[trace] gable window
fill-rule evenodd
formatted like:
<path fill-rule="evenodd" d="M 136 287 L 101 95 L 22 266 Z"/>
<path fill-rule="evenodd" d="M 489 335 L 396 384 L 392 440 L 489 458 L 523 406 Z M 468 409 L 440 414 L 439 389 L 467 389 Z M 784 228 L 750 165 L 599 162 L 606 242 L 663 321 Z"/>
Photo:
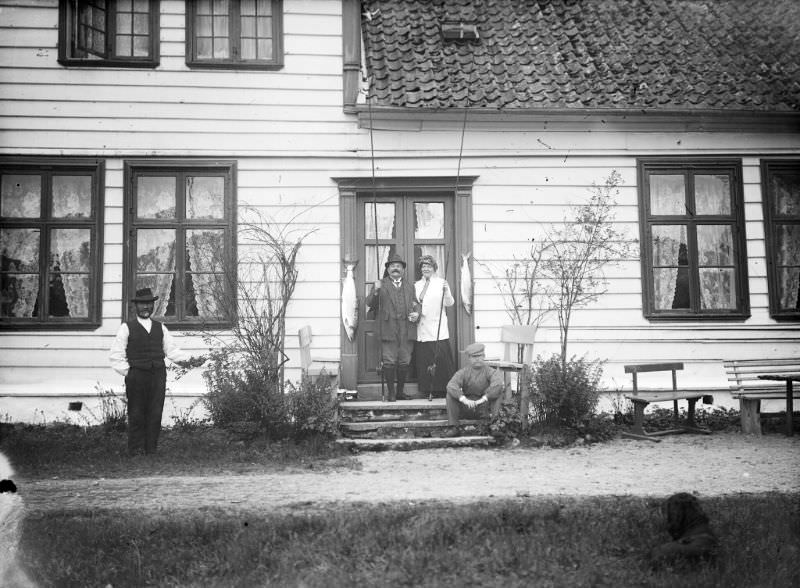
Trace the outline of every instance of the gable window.
<path fill-rule="evenodd" d="M 744 232 L 743 228 L 741 163 L 737 161 L 686 162 L 681 160 L 639 160 L 641 246 L 645 316 L 651 320 L 708 319 L 744 318 L 749 316 Z"/>
<path fill-rule="evenodd" d="M 778 320 L 800 320 L 800 160 L 773 160 L 762 162 L 762 185 L 770 309 L 771 316 Z"/>
<path fill-rule="evenodd" d="M 139 289 L 147 287 L 158 297 L 153 315 L 171 325 L 178 325 L 183 328 L 194 326 L 225 326 L 231 324 L 236 278 L 233 244 L 234 228 L 234 192 L 235 168 L 232 162 L 162 162 L 126 162 L 126 202 L 129 244 L 126 248 L 124 291 L 126 301 Z"/>
<path fill-rule="evenodd" d="M 187 64 L 193 67 L 210 67 L 254 69 L 279 69 L 283 65 L 282 42 L 282 0 L 198 0 L 187 4 L 186 22 Z"/>
<path fill-rule="evenodd" d="M 155 0 L 61 0 L 60 5 L 59 48 L 59 62 L 65 65 L 134 67 L 154 67 L 158 65 L 159 17 L 159 2 Z"/>
<path fill-rule="evenodd" d="M 19 329 L 42 328 L 95 328 L 100 324 L 101 268 L 100 249 L 102 212 L 100 194 L 103 172 L 102 162 L 94 160 L 20 160 L 0 160 L 0 327 Z"/>

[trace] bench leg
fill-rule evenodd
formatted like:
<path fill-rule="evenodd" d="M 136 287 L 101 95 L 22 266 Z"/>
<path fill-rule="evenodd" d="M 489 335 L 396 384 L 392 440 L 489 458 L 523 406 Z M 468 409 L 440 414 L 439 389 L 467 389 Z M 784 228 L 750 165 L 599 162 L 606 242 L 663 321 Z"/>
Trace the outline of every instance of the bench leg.
<path fill-rule="evenodd" d="M 660 442 L 660 439 L 656 438 L 652 435 L 647 434 L 644 430 L 643 426 L 644 410 L 648 403 L 643 401 L 642 400 L 632 400 L 634 407 L 634 421 L 631 432 L 622 432 L 623 437 Z"/>
<path fill-rule="evenodd" d="M 760 399 L 740 398 L 741 429 L 744 434 L 761 435 L 760 416 Z"/>
<path fill-rule="evenodd" d="M 706 434 L 712 434 L 709 429 L 698 427 L 695 421 L 695 408 L 698 398 L 687 398 L 688 403 L 687 422 L 684 428 L 687 432 Z"/>
<path fill-rule="evenodd" d="M 793 385 L 791 379 L 787 379 L 786 384 L 786 436 L 793 436 Z"/>

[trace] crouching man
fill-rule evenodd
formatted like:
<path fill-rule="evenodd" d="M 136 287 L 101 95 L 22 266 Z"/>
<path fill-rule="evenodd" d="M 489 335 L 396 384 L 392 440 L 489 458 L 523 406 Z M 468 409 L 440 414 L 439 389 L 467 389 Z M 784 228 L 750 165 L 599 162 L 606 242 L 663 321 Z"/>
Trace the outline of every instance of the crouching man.
<path fill-rule="evenodd" d="M 468 345 L 465 351 L 468 362 L 467 366 L 457 371 L 450 380 L 447 386 L 446 404 L 449 428 L 444 435 L 448 437 L 454 437 L 459 435 L 458 426 L 461 418 L 479 419 L 497 415 L 502 402 L 504 385 L 501 372 L 487 365 L 485 359 L 485 346 L 479 342 Z"/>

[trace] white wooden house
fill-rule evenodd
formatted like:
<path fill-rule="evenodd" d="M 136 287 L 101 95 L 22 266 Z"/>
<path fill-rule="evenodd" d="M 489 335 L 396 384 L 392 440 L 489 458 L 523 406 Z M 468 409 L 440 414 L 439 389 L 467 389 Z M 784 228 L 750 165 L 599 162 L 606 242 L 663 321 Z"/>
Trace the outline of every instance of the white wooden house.
<path fill-rule="evenodd" d="M 231 264 L 247 249 L 236 226 L 246 208 L 314 230 L 305 241 L 299 255 L 300 278 L 287 321 L 287 377 L 299 378 L 298 328 L 313 325 L 315 353 L 342 358 L 342 385 L 352 389 L 377 381 L 371 325 L 362 302 L 359 327 L 352 343 L 342 329 L 340 295 L 345 259 L 357 261 L 355 277 L 361 297 L 377 272 L 376 253 L 400 252 L 410 263 L 422 251 L 433 251 L 452 285 L 460 283 L 462 256 L 469 252 L 474 292 L 470 314 L 459 300 L 449 315 L 454 348 L 479 339 L 499 356 L 499 331 L 510 320 L 489 268 L 502 268 L 525 253 L 538 226 L 561 220 L 566 206 L 582 202 L 614 170 L 622 176 L 616 221 L 639 243 L 639 255 L 622 260 L 607 274 L 609 293 L 573 318 L 571 352 L 606 359 L 609 389 L 626 386 L 620 365 L 638 361 L 684 361 L 693 384 L 725 389 L 721 359 L 800 355 L 800 4 L 793 0 L 490 1 L 398 0 L 196 0 L 3 0 L 0 4 L 0 249 L 0 419 L 38 421 L 64 417 L 68 401 L 91 398 L 97 384 L 122 392 L 122 380 L 108 368 L 108 348 L 135 289 L 146 284 L 161 294 L 159 313 L 189 351 L 204 349 L 195 327 L 215 314 L 198 285 L 214 281 L 220 266 L 199 261 L 198 252 L 212 242 Z M 202 379 L 197 372 L 169 385 L 176 406 L 204 392 Z M 551 320 L 538 331 L 537 352 L 556 352 L 559 332 Z M 374 245 L 375 212 L 380 241 Z"/>

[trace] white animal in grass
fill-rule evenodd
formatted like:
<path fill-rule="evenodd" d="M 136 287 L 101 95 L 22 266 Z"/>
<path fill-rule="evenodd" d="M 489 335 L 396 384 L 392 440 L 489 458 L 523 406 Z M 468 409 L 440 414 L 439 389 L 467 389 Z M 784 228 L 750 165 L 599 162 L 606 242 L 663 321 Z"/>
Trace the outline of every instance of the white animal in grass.
<path fill-rule="evenodd" d="M 17 555 L 22 530 L 21 526 L 24 515 L 24 509 L 23 502 L 14 480 L 14 473 L 10 463 L 4 454 L 0 453 L 0 585 L 4 588 L 35 588 L 35 584 L 31 581 L 19 565 Z"/>

